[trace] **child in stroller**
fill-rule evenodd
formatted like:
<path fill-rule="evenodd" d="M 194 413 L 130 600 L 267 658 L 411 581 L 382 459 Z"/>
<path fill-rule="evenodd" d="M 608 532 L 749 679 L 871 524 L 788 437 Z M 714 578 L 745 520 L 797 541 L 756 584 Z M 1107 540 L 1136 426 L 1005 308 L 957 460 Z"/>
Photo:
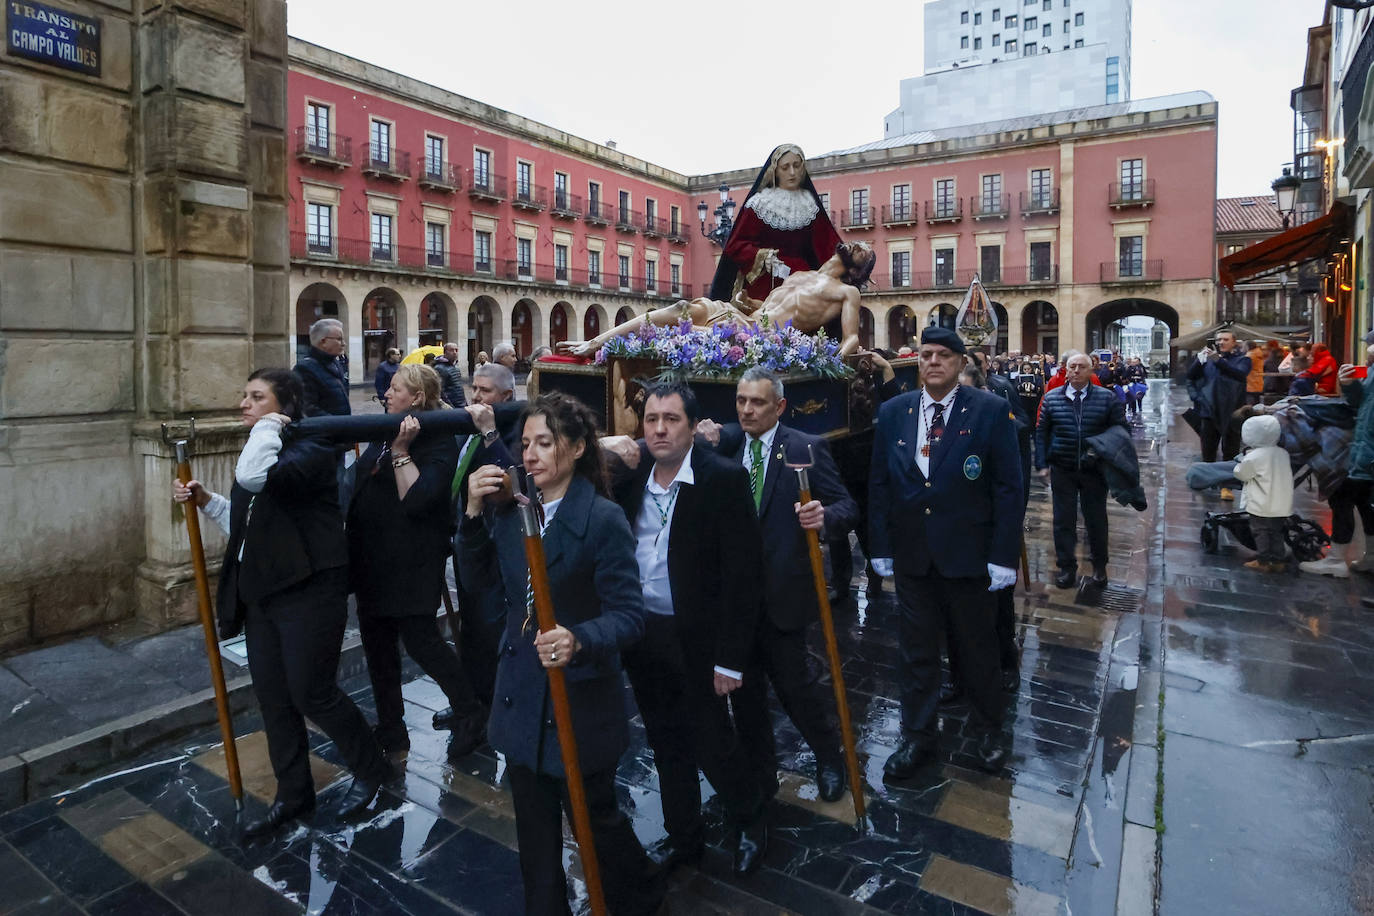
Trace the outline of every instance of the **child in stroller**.
<path fill-rule="evenodd" d="M 1208 513 L 1201 527 L 1200 540 L 1206 553 L 1215 553 L 1219 545 L 1219 530 L 1224 528 L 1237 542 L 1251 550 L 1255 550 L 1257 545 L 1250 527 L 1250 516 L 1245 510 L 1220 513 Z M 1330 538 L 1318 524 L 1295 514 L 1285 520 L 1283 531 L 1284 542 L 1292 549 L 1295 558 L 1301 562 L 1319 559 L 1330 544 Z"/>

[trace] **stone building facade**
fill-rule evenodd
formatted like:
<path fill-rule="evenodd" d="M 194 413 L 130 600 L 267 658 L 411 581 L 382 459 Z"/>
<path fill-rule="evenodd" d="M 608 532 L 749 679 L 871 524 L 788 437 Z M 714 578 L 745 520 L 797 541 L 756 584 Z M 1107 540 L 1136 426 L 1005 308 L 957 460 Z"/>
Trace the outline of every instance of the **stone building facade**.
<path fill-rule="evenodd" d="M 0 519 L 0 649 L 40 641 L 136 614 L 154 628 L 194 614 L 183 520 L 167 496 L 174 467 L 161 423 L 199 413 L 198 475 L 223 486 L 241 434 L 227 415 L 252 364 L 280 361 L 287 329 L 287 254 L 285 173 L 286 9 L 283 0 L 55 0 L 63 17 L 79 17 L 95 49 L 98 69 L 85 72 L 0 47 Z M 43 13 L 27 3 L 5 3 L 6 36 Z"/>

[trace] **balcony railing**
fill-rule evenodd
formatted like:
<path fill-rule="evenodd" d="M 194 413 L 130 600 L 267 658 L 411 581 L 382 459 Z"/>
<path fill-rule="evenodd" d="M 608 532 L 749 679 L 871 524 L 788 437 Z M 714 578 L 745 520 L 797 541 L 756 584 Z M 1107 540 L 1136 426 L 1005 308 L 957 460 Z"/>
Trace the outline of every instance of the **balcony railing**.
<path fill-rule="evenodd" d="M 988 286 L 1022 286 L 1053 285 L 1058 283 L 1058 264 L 1041 264 L 1039 265 L 1005 265 L 1000 268 L 1000 276 L 996 280 L 986 277 L 980 277 L 981 282 Z"/>
<path fill-rule="evenodd" d="M 679 244 L 686 244 L 689 240 L 691 236 L 690 228 L 688 224 L 679 220 L 678 222 L 670 224 L 668 228 L 668 237 L 671 242 Z"/>
<path fill-rule="evenodd" d="M 556 217 L 575 221 L 580 215 L 582 208 L 582 201 L 580 197 L 564 191 L 555 190 L 552 197 L 552 214 Z"/>
<path fill-rule="evenodd" d="M 963 203 L 962 198 L 953 198 L 945 200 L 929 200 L 925 201 L 924 215 L 927 222 L 932 223 L 956 222 L 962 219 Z"/>
<path fill-rule="evenodd" d="M 507 195 L 507 180 L 505 176 L 496 175 L 488 171 L 469 168 L 467 172 L 467 190 L 470 198 L 486 201 L 495 202 L 505 199 Z"/>
<path fill-rule="evenodd" d="M 643 227 L 643 232 L 646 238 L 657 238 L 667 235 L 667 221 L 660 217 L 645 213 Z"/>
<path fill-rule="evenodd" d="M 1100 263 L 1100 282 L 1106 284 L 1134 284 L 1163 282 L 1163 260 L 1146 260 L 1118 259 Z"/>
<path fill-rule="evenodd" d="M 626 275 L 623 287 L 618 275 L 539 262 L 522 262 L 517 259 L 479 258 L 470 253 L 434 251 L 424 246 L 407 246 L 391 244 L 374 244 L 368 239 L 313 239 L 307 232 L 291 232 L 290 243 L 291 256 L 295 259 L 363 267 L 385 267 L 434 274 L 468 276 L 586 288 L 607 288 L 660 297 L 691 298 L 692 286 L 684 283 L 673 284 L 665 278 Z"/>
<path fill-rule="evenodd" d="M 615 225 L 616 230 L 621 232 L 632 233 L 638 232 L 642 227 L 640 215 L 636 212 L 621 207 L 616 214 Z"/>
<path fill-rule="evenodd" d="M 970 208 L 972 219 L 981 220 L 999 218 L 1008 218 L 1010 211 L 1010 194 L 985 194 L 983 195 L 976 195 L 970 198 Z"/>
<path fill-rule="evenodd" d="M 891 226 L 915 223 L 919 218 L 917 210 L 914 204 L 910 202 L 900 204 L 882 205 L 882 220 L 884 225 Z"/>
<path fill-rule="evenodd" d="M 461 187 L 461 173 L 459 169 L 448 162 L 431 160 L 427 159 L 418 171 L 417 182 L 421 188 L 448 193 L 456 192 Z"/>
<path fill-rule="evenodd" d="M 363 175 L 394 181 L 404 181 L 410 179 L 411 158 L 409 152 L 396 149 L 395 147 L 379 148 L 369 146 L 369 155 L 361 169 Z"/>
<path fill-rule="evenodd" d="M 1155 200 L 1155 179 L 1143 179 L 1142 180 L 1123 182 L 1113 182 L 1109 184 L 1109 206 L 1115 208 L 1144 207 L 1152 205 Z"/>
<path fill-rule="evenodd" d="M 548 189 L 541 186 L 522 184 L 517 181 L 515 191 L 511 198 L 511 206 L 531 211 L 541 211 L 548 208 L 549 202 Z"/>
<path fill-rule="evenodd" d="M 344 169 L 352 165 L 352 155 L 351 138 L 336 134 L 309 130 L 305 127 L 297 127 L 295 131 L 295 154 L 298 159 L 308 163 L 338 169 Z"/>
<path fill-rule="evenodd" d="M 1022 216 L 1044 215 L 1057 213 L 1060 208 L 1060 191 L 1058 187 L 1042 191 L 1022 191 L 1019 195 L 1019 206 Z"/>
<path fill-rule="evenodd" d="M 856 208 L 840 210 L 840 223 L 842 228 L 853 229 L 869 229 L 874 227 L 874 210 L 870 205 Z"/>
<path fill-rule="evenodd" d="M 985 286 L 992 287 L 1042 286 L 1058 284 L 1058 265 L 1038 265 L 1033 268 L 1025 266 L 1002 266 L 995 275 L 989 276 L 971 268 L 962 269 L 884 274 L 875 273 L 871 279 L 870 292 L 877 293 L 896 290 L 909 291 L 924 291 L 943 290 L 958 287 L 967 287 L 976 274 Z"/>
<path fill-rule="evenodd" d="M 606 226 L 613 220 L 614 209 L 610 204 L 590 199 L 586 206 L 585 221 L 589 224 L 599 226 Z"/>

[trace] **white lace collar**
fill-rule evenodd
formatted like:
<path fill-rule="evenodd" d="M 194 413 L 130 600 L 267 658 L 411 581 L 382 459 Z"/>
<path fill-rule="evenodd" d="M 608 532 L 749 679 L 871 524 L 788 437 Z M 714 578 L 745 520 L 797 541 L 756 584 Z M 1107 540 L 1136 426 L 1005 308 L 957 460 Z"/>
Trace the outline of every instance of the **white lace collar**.
<path fill-rule="evenodd" d="M 752 209 L 764 223 L 775 229 L 787 231 L 805 228 L 813 222 L 820 209 L 813 195 L 804 189 L 790 190 L 773 187 L 762 189 L 747 201 L 745 206 Z"/>

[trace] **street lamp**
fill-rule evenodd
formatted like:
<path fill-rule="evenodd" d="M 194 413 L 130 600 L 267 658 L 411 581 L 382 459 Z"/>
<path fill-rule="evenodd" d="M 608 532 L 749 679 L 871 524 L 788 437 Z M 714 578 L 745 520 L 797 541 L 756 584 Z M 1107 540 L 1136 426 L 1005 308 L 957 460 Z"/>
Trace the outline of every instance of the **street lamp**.
<path fill-rule="evenodd" d="M 714 210 L 715 223 L 713 230 L 707 231 L 706 224 L 706 219 L 709 207 L 708 203 L 704 201 L 699 202 L 697 207 L 698 211 L 702 235 L 722 248 L 728 239 L 733 226 L 733 214 L 736 204 L 729 196 L 729 185 L 722 184 L 718 189 L 720 196 L 720 203 Z"/>
<path fill-rule="evenodd" d="M 1271 187 L 1277 199 L 1277 209 L 1282 218 L 1282 226 L 1284 230 L 1288 230 L 1294 210 L 1297 191 L 1301 184 L 1301 180 L 1292 174 L 1290 167 L 1283 167 L 1282 175 L 1271 183 Z"/>

